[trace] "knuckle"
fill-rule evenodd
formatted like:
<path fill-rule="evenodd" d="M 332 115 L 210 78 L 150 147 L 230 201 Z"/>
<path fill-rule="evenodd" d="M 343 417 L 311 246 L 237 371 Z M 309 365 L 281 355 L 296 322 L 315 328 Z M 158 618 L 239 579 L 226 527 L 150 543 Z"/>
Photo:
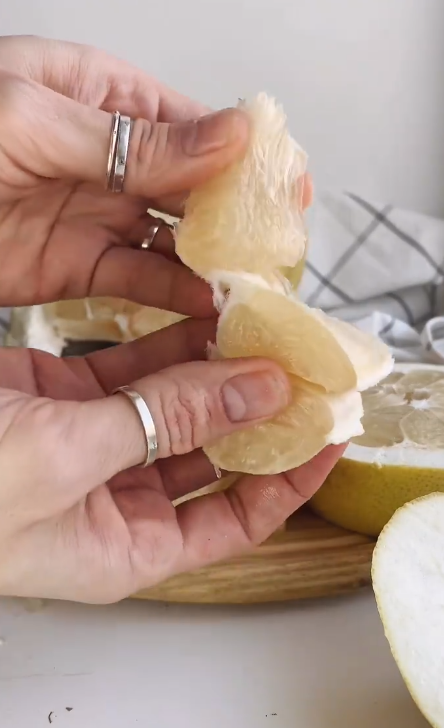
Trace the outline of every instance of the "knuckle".
<path fill-rule="evenodd" d="M 171 454 L 176 455 L 187 453 L 201 446 L 214 428 L 214 414 L 215 408 L 210 395 L 204 388 L 190 382 L 181 382 L 175 389 L 175 396 L 169 396 L 168 401 L 164 400 L 162 404 L 163 416 L 168 439 L 167 451 Z"/>
<path fill-rule="evenodd" d="M 128 163 L 128 172 L 131 166 L 142 167 L 146 165 L 151 166 L 151 160 L 153 152 L 153 146 L 154 126 L 150 121 L 142 119 L 135 120 L 131 134 Z"/>
<path fill-rule="evenodd" d="M 153 123 L 144 119 L 137 119 L 133 125 L 128 156 L 128 165 L 127 174 L 138 181 L 139 180 L 146 185 L 148 174 L 150 179 L 150 186 L 156 182 L 156 177 L 158 177 L 161 170 L 163 160 L 165 159 L 169 142 L 169 124 Z"/>

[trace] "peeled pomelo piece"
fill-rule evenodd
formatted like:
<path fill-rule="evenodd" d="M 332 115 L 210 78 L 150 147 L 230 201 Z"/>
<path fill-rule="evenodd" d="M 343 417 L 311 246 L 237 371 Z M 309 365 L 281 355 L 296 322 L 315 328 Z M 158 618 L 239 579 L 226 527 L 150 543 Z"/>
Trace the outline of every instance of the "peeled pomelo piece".
<path fill-rule="evenodd" d="M 196 491 L 193 491 L 173 501 L 173 505 L 176 507 L 182 503 L 192 499 L 213 493 L 223 491 L 231 487 L 242 476 L 238 473 L 233 473 L 233 472 L 220 478 L 209 485 L 203 487 Z"/>
<path fill-rule="evenodd" d="M 37 348 L 41 345 L 46 350 L 46 337 L 38 322 L 47 330 L 52 330 L 61 340 L 61 351 L 66 340 L 97 340 L 110 341 L 118 343 L 122 342 L 122 334 L 121 327 L 115 316 L 110 310 L 106 302 L 102 308 L 98 302 L 94 304 L 94 309 L 92 313 L 89 304 L 89 300 L 83 300 L 73 301 L 69 300 L 55 303 L 44 304 L 38 312 L 35 306 L 31 317 L 32 337 L 33 345 Z M 119 299 L 117 303 L 119 314 L 122 303 Z M 41 343 L 35 340 L 36 335 L 37 339 L 41 339 Z"/>
<path fill-rule="evenodd" d="M 393 360 L 387 347 L 378 339 L 357 329 L 351 325 L 327 316 L 320 311 L 310 308 L 301 302 L 293 295 L 253 285 L 240 278 L 232 280 L 228 299 L 222 310 L 217 331 L 217 346 L 222 356 L 228 358 L 251 356 L 267 357 L 279 363 L 285 371 L 322 387 L 328 392 L 344 392 L 354 389 L 359 391 L 374 384 L 389 373 L 393 365 Z"/>
<path fill-rule="evenodd" d="M 184 219 L 179 225 L 176 234 L 176 251 L 183 262 L 206 280 L 213 271 L 240 271 L 267 275 L 284 267 L 294 267 L 303 257 L 306 246 L 306 233 L 302 217 L 301 180 L 306 170 L 307 155 L 289 134 L 286 124 L 286 117 L 281 107 L 265 94 L 260 94 L 250 105 L 240 104 L 251 119 L 251 133 L 249 146 L 242 160 L 232 165 L 219 175 L 191 192 L 186 203 Z"/>
<path fill-rule="evenodd" d="M 151 307 L 144 307 L 140 306 L 130 317 L 128 323 L 129 330 L 133 338 L 138 338 L 170 326 L 186 318 L 185 316 L 172 312 Z"/>
<path fill-rule="evenodd" d="M 444 728 L 444 691 L 443 687 L 444 657 L 444 493 L 430 495 L 411 502 L 397 511 L 382 531 L 374 551 L 372 567 L 372 580 L 378 609 L 393 656 L 409 691 L 413 699 L 424 716 L 434 728 Z"/>
<path fill-rule="evenodd" d="M 290 406 L 278 416 L 272 420 L 226 436 L 204 449 L 206 454 L 214 466 L 224 470 L 255 474 L 277 474 L 298 466 L 308 461 L 329 444 L 339 444 L 362 432 L 361 418 L 363 413 L 361 396 L 358 392 L 353 391 L 338 395 L 328 394 L 320 388 L 294 377 L 290 377 L 293 397 Z"/>
<path fill-rule="evenodd" d="M 294 291 L 298 289 L 304 273 L 307 253 L 308 252 L 307 247 L 302 258 L 294 267 L 285 267 L 281 269 L 282 274 L 286 277 Z"/>
<path fill-rule="evenodd" d="M 302 188 L 307 156 L 287 132 L 285 115 L 273 100 L 262 94 L 249 106 L 242 105 L 251 118 L 251 139 L 244 158 L 190 194 L 185 209 L 185 216 L 176 233 L 176 251 L 182 261 L 212 285 L 216 307 L 220 312 L 216 341 L 218 356 L 225 358 L 261 356 L 277 361 L 293 380 L 293 402 L 281 416 L 268 423 L 229 436 L 207 448 L 206 453 L 215 466 L 225 470 L 250 473 L 278 473 L 306 462 L 328 444 L 342 442 L 363 431 L 359 420 L 362 413 L 360 391 L 374 384 L 389 373 L 393 363 L 388 348 L 376 338 L 309 308 L 297 300 L 291 285 L 298 282 L 307 247 L 302 212 Z"/>
<path fill-rule="evenodd" d="M 352 440 L 344 454 L 310 502 L 312 509 L 327 520 L 346 529 L 377 537 L 396 511 L 408 502 L 431 493 L 444 490 L 444 369 L 443 365 L 396 364 L 394 372 L 379 384 L 362 394 L 364 414 L 362 421 L 365 432 Z"/>

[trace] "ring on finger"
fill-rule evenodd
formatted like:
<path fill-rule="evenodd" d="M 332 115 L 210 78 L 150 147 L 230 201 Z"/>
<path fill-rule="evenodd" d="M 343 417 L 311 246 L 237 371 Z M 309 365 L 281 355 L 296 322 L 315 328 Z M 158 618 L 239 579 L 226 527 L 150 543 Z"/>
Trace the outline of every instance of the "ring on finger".
<path fill-rule="evenodd" d="M 156 459 L 158 450 L 158 444 L 155 424 L 149 408 L 144 399 L 137 391 L 127 386 L 122 386 L 112 392 L 113 395 L 122 394 L 130 401 L 137 413 L 144 431 L 147 450 L 147 454 L 145 460 L 138 466 L 144 468 L 154 463 Z"/>
<path fill-rule="evenodd" d="M 140 248 L 144 250 L 149 250 L 155 242 L 156 237 L 158 233 L 161 228 L 165 227 L 171 232 L 174 238 L 175 229 L 175 225 L 169 223 L 162 218 L 156 218 L 149 227 L 147 236 L 140 245 Z"/>
<path fill-rule="evenodd" d="M 112 116 L 111 130 L 108 156 L 106 180 L 106 189 L 113 192 L 122 193 L 124 183 L 132 125 L 132 121 L 130 117 L 121 115 L 117 110 Z"/>

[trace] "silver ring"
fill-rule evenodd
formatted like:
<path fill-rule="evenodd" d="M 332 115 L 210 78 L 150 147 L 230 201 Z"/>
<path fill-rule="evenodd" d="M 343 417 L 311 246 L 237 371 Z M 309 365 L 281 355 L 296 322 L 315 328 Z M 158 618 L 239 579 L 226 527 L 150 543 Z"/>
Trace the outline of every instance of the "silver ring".
<path fill-rule="evenodd" d="M 112 119 L 110 141 L 109 146 L 107 166 L 106 181 L 106 190 L 111 189 L 111 176 L 113 172 L 117 142 L 117 138 L 120 120 L 120 113 L 116 111 L 112 114 Z"/>
<path fill-rule="evenodd" d="M 147 448 L 147 455 L 145 461 L 140 464 L 140 468 L 144 468 L 154 463 L 156 459 L 158 450 L 158 446 L 156 429 L 154 421 L 150 411 L 143 397 L 136 391 L 127 386 L 122 386 L 113 391 L 112 394 L 124 394 L 132 404 L 136 410 L 140 418 L 144 431 Z"/>
<path fill-rule="evenodd" d="M 107 177 L 106 189 L 116 193 L 121 193 L 123 190 L 128 154 L 132 123 L 130 117 L 121 115 L 117 110 L 113 115 L 112 120 L 112 126 L 108 156 Z"/>
<path fill-rule="evenodd" d="M 120 122 L 117 137 L 116 153 L 115 158 L 114 170 L 113 191 L 120 194 L 123 190 L 129 146 L 131 130 L 131 121 L 130 117 L 124 116 L 120 116 Z"/>
<path fill-rule="evenodd" d="M 163 220 L 159 219 L 159 222 L 152 223 L 150 227 L 148 236 L 144 239 L 140 246 L 141 249 L 145 250 L 149 250 L 153 244 L 156 236 L 158 232 L 162 226 Z"/>
<path fill-rule="evenodd" d="M 155 222 L 151 223 L 148 235 L 143 241 L 140 245 L 140 248 L 144 250 L 149 250 L 152 246 L 159 231 L 163 226 L 170 230 L 174 238 L 175 231 L 176 229 L 174 225 L 167 222 L 162 218 L 158 217 Z"/>

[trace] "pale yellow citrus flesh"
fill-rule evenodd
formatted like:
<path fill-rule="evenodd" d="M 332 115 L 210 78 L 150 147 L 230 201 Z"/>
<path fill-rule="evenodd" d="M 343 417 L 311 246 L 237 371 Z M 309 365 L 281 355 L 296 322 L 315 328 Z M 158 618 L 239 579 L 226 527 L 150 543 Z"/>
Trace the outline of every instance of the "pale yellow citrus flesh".
<path fill-rule="evenodd" d="M 205 486 L 198 490 L 187 494 L 175 500 L 172 504 L 176 507 L 182 503 L 211 493 L 223 491 L 231 487 L 241 476 L 239 473 L 231 473 L 230 474 L 219 478 L 209 485 Z"/>
<path fill-rule="evenodd" d="M 365 431 L 363 435 L 353 439 L 353 443 L 362 447 L 362 452 L 374 450 L 376 458 L 356 459 L 357 450 L 353 459 L 347 453 L 337 464 L 318 493 L 312 498 L 311 505 L 316 512 L 337 525 L 372 536 L 377 536 L 399 507 L 419 497 L 444 490 L 444 367 L 436 370 L 414 370 L 404 374 L 395 371 L 379 385 L 363 393 L 364 415 L 362 421 Z M 384 464 L 384 453 L 394 448 L 401 449 L 402 457 L 399 464 Z M 415 466 L 415 454 L 425 450 L 431 452 L 430 467 Z M 442 449 L 442 460 L 438 455 Z"/>
<path fill-rule="evenodd" d="M 360 375 L 364 372 L 364 378 L 379 376 L 382 367 L 391 368 L 391 360 L 386 347 L 379 341 L 350 325 L 327 316 L 319 311 L 311 309 L 292 296 L 240 282 L 233 287 L 220 319 L 217 332 L 217 346 L 223 356 L 228 358 L 248 356 L 259 356 L 271 358 L 279 363 L 285 371 L 322 387 L 328 392 L 345 392 L 357 388 Z"/>
<path fill-rule="evenodd" d="M 275 360 L 289 373 L 319 385 L 331 392 L 343 392 L 354 388 L 357 382 L 356 373 L 345 351 L 341 348 L 325 326 L 321 324 L 312 316 L 309 308 L 291 298 L 269 290 L 256 289 L 252 287 L 248 289 L 245 300 L 227 308 L 220 318 L 217 334 L 217 346 L 223 356 L 228 358 L 250 356 L 260 356 Z M 321 352 L 328 356 L 328 367 L 325 366 L 325 359 Z"/>
<path fill-rule="evenodd" d="M 313 457 L 323 449 L 328 441 L 328 437 L 334 426 L 334 411 L 330 403 L 330 398 L 320 390 L 296 378 L 292 378 L 293 399 L 291 405 L 281 414 L 272 420 L 229 435 L 206 447 L 205 452 L 213 464 L 220 469 L 253 474 L 270 474 L 283 472 L 300 465 Z"/>
<path fill-rule="evenodd" d="M 251 140 L 243 159 L 200 187 L 192 191 L 186 202 L 184 220 L 179 226 L 176 241 L 176 251 L 184 263 L 205 279 L 215 270 L 257 273 L 265 277 L 274 270 L 296 266 L 303 257 L 306 246 L 306 235 L 301 206 L 300 182 L 306 170 L 307 156 L 289 134 L 283 109 L 264 94 L 260 94 L 246 109 L 251 119 Z"/>
<path fill-rule="evenodd" d="M 150 307 L 140 307 L 131 317 L 129 323 L 129 328 L 133 338 L 138 338 L 170 326 L 184 319 L 183 315 Z"/>
<path fill-rule="evenodd" d="M 357 444 L 369 447 L 393 446 L 404 442 L 417 447 L 422 446 L 430 449 L 437 448 L 444 448 L 444 374 L 439 371 L 419 370 L 403 374 L 395 371 L 380 385 L 370 389 L 363 395 L 364 413 L 363 424 L 366 433 L 356 440 Z"/>
<path fill-rule="evenodd" d="M 186 317 L 178 314 L 150 307 L 143 306 L 126 300 L 108 297 L 99 297 L 83 300 L 70 300 L 44 305 L 44 311 L 46 320 L 63 339 L 84 340 L 108 340 L 116 343 L 130 341 L 176 323 Z"/>
<path fill-rule="evenodd" d="M 223 358 L 262 357 L 274 360 L 293 378 L 293 401 L 288 409 L 273 420 L 230 435 L 208 446 L 205 451 L 213 464 L 220 469 L 256 474 L 277 473 L 298 466 L 310 459 L 329 443 L 342 442 L 361 432 L 362 403 L 358 392 L 376 383 L 392 369 L 392 359 L 386 346 L 376 338 L 300 303 L 291 287 L 299 283 L 307 248 L 307 237 L 302 215 L 302 180 L 306 165 L 306 155 L 289 135 L 283 110 L 263 94 L 245 108 L 251 119 L 251 139 L 244 158 L 190 194 L 186 204 L 185 216 L 176 234 L 176 251 L 182 261 L 213 286 L 216 304 L 220 311 L 216 340 L 218 355 Z"/>
<path fill-rule="evenodd" d="M 308 240 L 307 242 L 303 258 L 299 263 L 292 267 L 285 267 L 282 269 L 282 273 L 287 279 L 290 283 L 293 291 L 297 291 L 301 282 L 304 273 L 306 260 L 308 252 Z"/>
<path fill-rule="evenodd" d="M 362 413 L 360 396 L 356 390 L 359 374 L 347 352 L 348 339 L 352 340 L 352 355 L 356 364 L 362 351 L 364 357 L 365 377 L 373 371 L 379 373 L 382 365 L 391 367 L 391 360 L 386 347 L 359 331 L 354 339 L 354 328 L 341 322 L 340 335 L 343 340 L 348 337 L 342 347 L 338 342 L 335 325 L 330 329 L 331 319 L 301 303 L 295 297 L 242 281 L 233 281 L 228 299 L 222 311 L 217 332 L 217 350 L 219 355 L 226 358 L 252 356 L 268 358 L 278 362 L 293 380 L 293 402 L 286 411 L 271 421 L 230 435 L 207 447 L 205 452 L 215 466 L 225 470 L 259 474 L 279 473 L 298 466 L 310 459 L 331 442 L 342 442 L 363 431 L 360 421 Z"/>

